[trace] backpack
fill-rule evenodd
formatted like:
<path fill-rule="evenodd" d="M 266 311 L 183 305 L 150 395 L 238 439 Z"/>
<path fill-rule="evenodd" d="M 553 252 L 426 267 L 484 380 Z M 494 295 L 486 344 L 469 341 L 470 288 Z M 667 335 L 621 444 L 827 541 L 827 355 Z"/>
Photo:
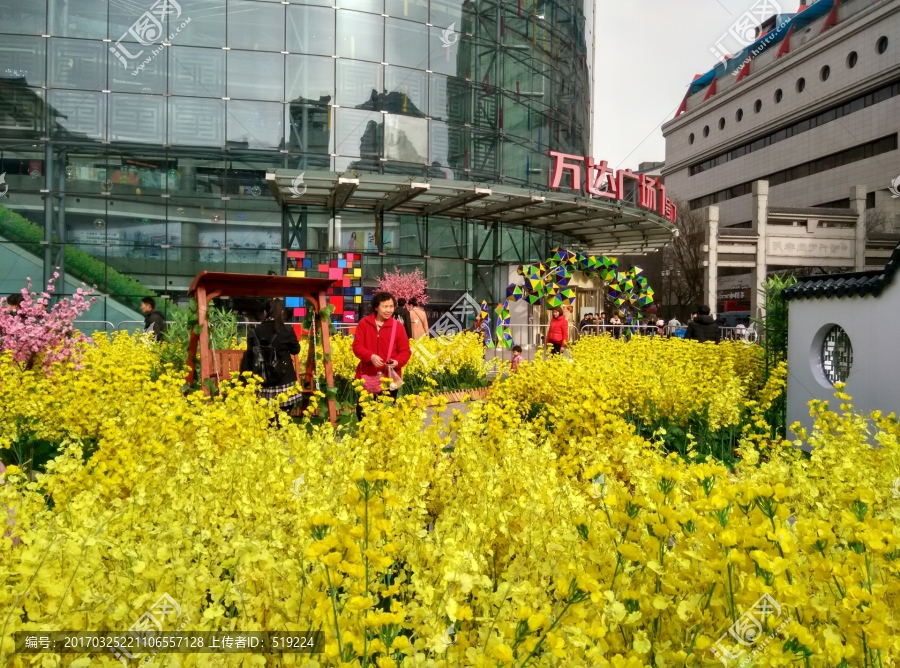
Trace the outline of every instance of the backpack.
<path fill-rule="evenodd" d="M 274 346 L 274 339 L 270 342 L 258 337 L 255 327 L 250 333 L 255 342 L 251 349 L 252 353 L 251 360 L 251 371 L 263 379 L 263 387 L 270 387 L 280 384 L 284 370 L 284 360 L 279 359 Z"/>

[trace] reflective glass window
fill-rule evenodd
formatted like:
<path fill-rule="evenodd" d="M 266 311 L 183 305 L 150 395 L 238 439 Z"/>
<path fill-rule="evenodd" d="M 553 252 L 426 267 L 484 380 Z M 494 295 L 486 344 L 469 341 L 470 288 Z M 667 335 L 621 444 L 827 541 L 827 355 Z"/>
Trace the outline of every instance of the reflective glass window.
<path fill-rule="evenodd" d="M 24 36 L 4 36 L 0 41 L 0 78 L 9 79 L 23 79 L 24 85 L 36 87 L 43 86 L 45 82 L 46 39 L 40 37 Z"/>
<path fill-rule="evenodd" d="M 73 135 L 93 139 L 106 140 L 107 94 L 81 91 L 50 91 L 49 100 L 51 112 L 55 117 L 54 124 L 54 134 L 58 137 L 68 137 Z"/>
<path fill-rule="evenodd" d="M 382 16 L 342 10 L 337 12 L 337 53 L 341 58 L 345 58 L 370 61 L 379 63 L 383 61 L 384 22 Z"/>
<path fill-rule="evenodd" d="M 428 49 L 428 28 L 421 24 L 389 17 L 385 22 L 385 61 L 389 64 L 421 69 L 428 69 L 429 58 Z"/>
<path fill-rule="evenodd" d="M 198 46 L 221 47 L 226 45 L 226 14 L 225 3 L 220 0 L 179 0 L 183 12 L 180 20 L 190 19 L 190 23 L 186 25 L 173 41 L 173 43 L 181 46 Z"/>
<path fill-rule="evenodd" d="M 402 18 L 423 23 L 428 22 L 429 9 L 427 0 L 386 0 L 385 13 L 392 17 Z"/>
<path fill-rule="evenodd" d="M 5 33 L 36 35 L 46 34 L 46 5 L 44 1 L 31 2 L 20 0 L 0 0 L 0 30 Z"/>
<path fill-rule="evenodd" d="M 286 100 L 307 100 L 327 102 L 333 101 L 335 76 L 334 72 L 335 62 L 332 58 L 301 55 L 289 55 L 287 59 L 287 75 L 285 95 Z"/>
<path fill-rule="evenodd" d="M 329 7 L 310 7 L 299 5 L 292 5 L 287 8 L 287 50 L 294 53 L 332 56 L 335 52 L 335 10 Z"/>
<path fill-rule="evenodd" d="M 337 76 L 336 103 L 344 107 L 364 107 L 375 110 L 380 108 L 380 94 L 383 89 L 383 68 L 378 64 L 346 60 L 337 60 Z"/>
<path fill-rule="evenodd" d="M 279 101 L 284 100 L 284 56 L 279 53 L 261 53 L 233 50 L 228 52 L 227 62 L 228 72 L 228 97 L 244 99 Z"/>
<path fill-rule="evenodd" d="M 385 103 L 385 110 L 391 113 L 418 116 L 426 116 L 428 108 L 428 75 L 420 70 L 416 70 L 387 66 L 385 70 L 385 88 L 387 92 L 387 97 Z"/>
<path fill-rule="evenodd" d="M 336 110 L 336 141 L 335 152 L 341 156 L 381 158 L 381 137 L 383 133 L 382 113 L 342 108 Z"/>
<path fill-rule="evenodd" d="M 227 140 L 230 146 L 235 146 L 252 149 L 278 150 L 282 148 L 284 143 L 284 111 L 283 104 L 273 103 L 246 102 L 233 100 L 228 103 L 227 112 Z"/>
<path fill-rule="evenodd" d="M 50 34 L 59 37 L 74 37 L 92 39 L 103 39 L 107 37 L 108 9 L 110 4 L 108 0 L 49 0 Z M 23 1 L 22 4 L 44 4 L 42 0 L 38 2 L 31 2 Z M 131 20 L 137 19 L 137 14 Z M 115 34 L 116 39 L 120 36 Z"/>
<path fill-rule="evenodd" d="M 333 153 L 333 132 L 332 128 L 333 108 L 326 103 L 292 103 L 285 106 L 286 124 L 289 130 L 288 139 L 288 150 L 292 153 L 298 153 L 302 154 L 300 167 L 310 166 L 314 163 L 322 168 L 326 166 L 321 159 L 311 159 L 311 155 L 325 156 Z"/>
<path fill-rule="evenodd" d="M 225 69 L 226 51 L 219 49 L 174 46 L 168 50 L 169 58 L 169 92 L 174 95 L 178 95 L 221 98 L 225 96 Z"/>
<path fill-rule="evenodd" d="M 49 63 L 50 69 L 50 86 L 54 88 L 71 88 L 85 90 L 102 90 L 106 88 L 107 78 L 107 51 L 105 43 L 79 40 L 51 39 Z"/>
<path fill-rule="evenodd" d="M 193 98 L 170 97 L 169 102 L 169 143 L 175 145 L 202 146 L 212 146 L 223 147 L 225 142 L 225 102 L 220 100 Z"/>
<path fill-rule="evenodd" d="M 430 10 L 431 22 L 435 25 L 444 28 L 454 24 L 457 29 L 461 28 L 463 0 L 431 0 L 431 6 Z"/>
<path fill-rule="evenodd" d="M 429 124 L 429 163 L 432 167 L 437 168 L 431 175 L 436 178 L 443 178 L 452 180 L 458 178 L 450 167 L 450 162 L 449 155 L 451 150 L 450 145 L 450 130 L 448 124 L 438 121 L 431 120 Z"/>
<path fill-rule="evenodd" d="M 109 96 L 109 137 L 111 141 L 133 142 L 160 145 L 166 143 L 166 102 L 164 97 L 152 95 L 138 95 L 114 94 Z"/>
<path fill-rule="evenodd" d="M 125 51 L 134 54 L 145 52 L 132 62 L 123 62 L 117 57 L 108 57 L 108 73 L 109 89 L 116 92 L 132 92 L 162 94 L 167 93 L 167 72 L 168 60 L 165 47 L 159 46 L 146 50 L 139 44 L 123 42 L 115 46 L 120 56 Z"/>
<path fill-rule="evenodd" d="M 335 5 L 339 6 L 343 11 L 344 9 L 370 13 L 380 14 L 384 13 L 384 4 L 383 0 L 335 0 Z"/>
<path fill-rule="evenodd" d="M 31 134 L 35 134 L 42 131 L 44 127 L 44 102 L 45 92 L 40 90 L 26 88 L 22 86 L 9 85 L 5 89 L 3 97 L 0 101 L 0 108 L 15 109 L 14 114 L 7 111 L 0 112 L 0 131 L 9 130 Z M 0 173 L 7 171 L 0 169 Z"/>
<path fill-rule="evenodd" d="M 388 160 L 419 164 L 428 164 L 428 121 L 423 118 L 413 118 L 387 113 L 384 117 L 384 157 Z"/>
<path fill-rule="evenodd" d="M 274 51 L 284 51 L 284 35 L 285 9 L 284 5 L 265 2 L 253 2 L 246 0 L 228 0 L 228 47 L 239 49 Z"/>
<path fill-rule="evenodd" d="M 456 30 L 459 26 L 458 24 L 452 28 L 430 27 L 428 48 L 430 55 L 430 68 L 433 72 L 465 78 L 468 70 L 465 60 L 459 58 L 459 34 Z"/>

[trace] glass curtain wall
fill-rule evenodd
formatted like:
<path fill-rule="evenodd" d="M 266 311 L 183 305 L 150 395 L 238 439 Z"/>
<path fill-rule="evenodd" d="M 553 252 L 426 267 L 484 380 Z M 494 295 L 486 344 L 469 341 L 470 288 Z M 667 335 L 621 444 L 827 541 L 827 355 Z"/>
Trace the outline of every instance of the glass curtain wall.
<path fill-rule="evenodd" d="M 178 300 L 200 269 L 261 273 L 284 270 L 284 249 L 309 249 L 326 254 L 353 249 L 366 255 L 365 284 L 386 268 L 422 269 L 435 289 L 464 290 L 493 301 L 503 290 L 496 263 L 540 260 L 555 242 L 542 232 L 447 219 L 388 215 L 380 225 L 371 217 L 324 211 L 282 211 L 266 188 L 265 171 L 274 168 L 371 172 L 542 188 L 547 184 L 548 149 L 586 154 L 589 117 L 588 63 L 584 16 L 580 2 L 419 0 L 63 0 L 0 0 L 0 169 L 9 192 L 0 202 L 0 250 L 24 251 L 45 265 L 56 263 L 65 247 L 67 269 L 125 303 L 136 289 L 126 278 Z M 302 219 L 303 235 L 292 235 L 290 219 Z"/>

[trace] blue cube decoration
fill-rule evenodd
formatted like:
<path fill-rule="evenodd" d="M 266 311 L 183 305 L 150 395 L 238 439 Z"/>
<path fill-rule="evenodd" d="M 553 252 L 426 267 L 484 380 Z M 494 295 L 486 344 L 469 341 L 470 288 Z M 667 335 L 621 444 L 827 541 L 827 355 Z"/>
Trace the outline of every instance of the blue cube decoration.
<path fill-rule="evenodd" d="M 285 304 L 286 308 L 300 308 L 302 305 L 302 298 L 298 297 L 287 297 L 285 300 Z"/>

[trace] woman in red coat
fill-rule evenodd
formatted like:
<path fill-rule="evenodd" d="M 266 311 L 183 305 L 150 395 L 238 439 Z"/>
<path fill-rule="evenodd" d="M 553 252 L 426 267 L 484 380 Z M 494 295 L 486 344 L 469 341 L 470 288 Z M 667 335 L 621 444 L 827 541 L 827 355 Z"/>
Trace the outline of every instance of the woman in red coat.
<path fill-rule="evenodd" d="M 552 346 L 553 354 L 558 354 L 565 349 L 568 339 L 568 333 L 569 323 L 561 307 L 557 307 L 552 310 L 552 316 L 547 337 L 547 343 Z"/>
<path fill-rule="evenodd" d="M 402 369 L 409 361 L 411 354 L 409 340 L 404 326 L 393 318 L 396 303 L 393 296 L 386 292 L 379 292 L 373 298 L 371 304 L 373 313 L 363 318 L 357 326 L 353 344 L 353 352 L 360 361 L 356 370 L 355 378 L 386 375 L 389 367 L 402 377 Z M 358 421 L 362 419 L 362 407 L 358 403 L 357 408 Z M 396 399 L 398 390 L 388 392 Z M 391 348 L 391 337 L 394 343 Z"/>

